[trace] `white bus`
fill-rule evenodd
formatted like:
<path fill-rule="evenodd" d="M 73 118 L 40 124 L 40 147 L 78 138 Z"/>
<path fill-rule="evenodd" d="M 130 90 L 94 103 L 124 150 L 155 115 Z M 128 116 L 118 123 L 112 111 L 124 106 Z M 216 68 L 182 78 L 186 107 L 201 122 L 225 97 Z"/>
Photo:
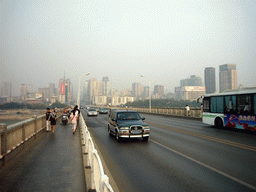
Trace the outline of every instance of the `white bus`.
<path fill-rule="evenodd" d="M 202 121 L 207 124 L 214 125 L 218 127 L 226 127 L 242 129 L 256 131 L 256 88 L 254 89 L 245 89 L 237 91 L 220 93 L 212 94 L 207 94 L 202 96 L 203 102 L 203 112 Z"/>

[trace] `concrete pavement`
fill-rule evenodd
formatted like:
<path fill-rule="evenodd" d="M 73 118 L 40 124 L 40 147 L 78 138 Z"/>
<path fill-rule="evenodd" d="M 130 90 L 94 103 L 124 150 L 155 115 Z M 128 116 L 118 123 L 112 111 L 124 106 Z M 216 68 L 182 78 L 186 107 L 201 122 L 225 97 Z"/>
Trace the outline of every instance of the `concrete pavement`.
<path fill-rule="evenodd" d="M 86 191 L 86 186 L 82 158 L 82 154 L 80 140 L 80 133 L 79 129 L 74 136 L 72 133 L 71 125 L 60 125 L 58 120 L 56 127 L 55 133 L 49 132 L 44 132 L 41 137 L 34 142 L 21 153 L 0 170 L 0 192 L 9 191 Z"/>

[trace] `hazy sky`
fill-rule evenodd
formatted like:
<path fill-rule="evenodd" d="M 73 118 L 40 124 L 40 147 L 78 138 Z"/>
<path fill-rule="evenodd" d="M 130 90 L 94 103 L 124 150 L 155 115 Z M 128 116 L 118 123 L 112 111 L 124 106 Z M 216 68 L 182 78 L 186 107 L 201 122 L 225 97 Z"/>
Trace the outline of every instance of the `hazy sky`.
<path fill-rule="evenodd" d="M 179 86 L 181 80 L 195 74 L 200 75 L 204 80 L 204 67 L 215 67 L 218 82 L 219 65 L 229 63 L 237 64 L 238 78 L 238 84 L 243 84 L 247 86 L 256 86 L 256 0 L 250 0 L 120 0 L 4 0 L 0 0 L 0 12 L 1 16 L 0 25 L 0 50 L 1 64 L 0 81 L 12 81 L 13 89 L 18 89 L 21 83 L 33 84 L 35 88 L 48 86 L 51 81 L 58 86 L 58 79 L 63 77 L 64 71 L 76 88 L 78 77 L 90 71 L 91 75 L 81 79 L 96 78 L 101 80 L 103 76 L 108 76 L 110 80 L 110 86 L 119 89 L 131 88 L 131 84 L 136 81 L 147 84 L 147 79 L 139 77 L 142 74 L 149 77 L 152 85 L 161 84 L 174 93 L 174 86 Z"/>

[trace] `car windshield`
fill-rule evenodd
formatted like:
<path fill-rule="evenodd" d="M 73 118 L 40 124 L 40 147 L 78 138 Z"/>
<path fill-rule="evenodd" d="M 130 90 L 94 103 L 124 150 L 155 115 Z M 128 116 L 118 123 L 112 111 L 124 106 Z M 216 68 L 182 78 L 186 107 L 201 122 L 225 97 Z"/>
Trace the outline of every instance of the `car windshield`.
<path fill-rule="evenodd" d="M 141 119 L 138 113 L 134 112 L 121 112 L 123 113 L 118 113 L 117 115 L 117 119 L 120 120 L 140 120 Z"/>
<path fill-rule="evenodd" d="M 96 111 L 96 109 L 89 109 L 89 111 Z"/>

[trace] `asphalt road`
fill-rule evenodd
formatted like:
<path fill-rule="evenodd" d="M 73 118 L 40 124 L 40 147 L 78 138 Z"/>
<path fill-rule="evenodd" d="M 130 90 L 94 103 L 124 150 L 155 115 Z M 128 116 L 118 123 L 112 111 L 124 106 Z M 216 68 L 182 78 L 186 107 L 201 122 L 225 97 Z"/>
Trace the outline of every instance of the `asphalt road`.
<path fill-rule="evenodd" d="M 138 192 L 173 191 L 215 191 L 256 191 L 256 134 L 237 130 L 220 129 L 203 124 L 200 120 L 196 120 L 176 117 L 141 114 L 145 118 L 151 129 L 150 138 L 147 143 L 139 139 L 124 140 L 118 143 L 114 137 L 109 136 L 107 130 L 107 123 L 108 115 L 99 114 L 97 117 L 87 117 L 86 112 L 82 110 L 83 114 L 92 137 L 98 146 L 111 173 L 120 191 Z"/>

